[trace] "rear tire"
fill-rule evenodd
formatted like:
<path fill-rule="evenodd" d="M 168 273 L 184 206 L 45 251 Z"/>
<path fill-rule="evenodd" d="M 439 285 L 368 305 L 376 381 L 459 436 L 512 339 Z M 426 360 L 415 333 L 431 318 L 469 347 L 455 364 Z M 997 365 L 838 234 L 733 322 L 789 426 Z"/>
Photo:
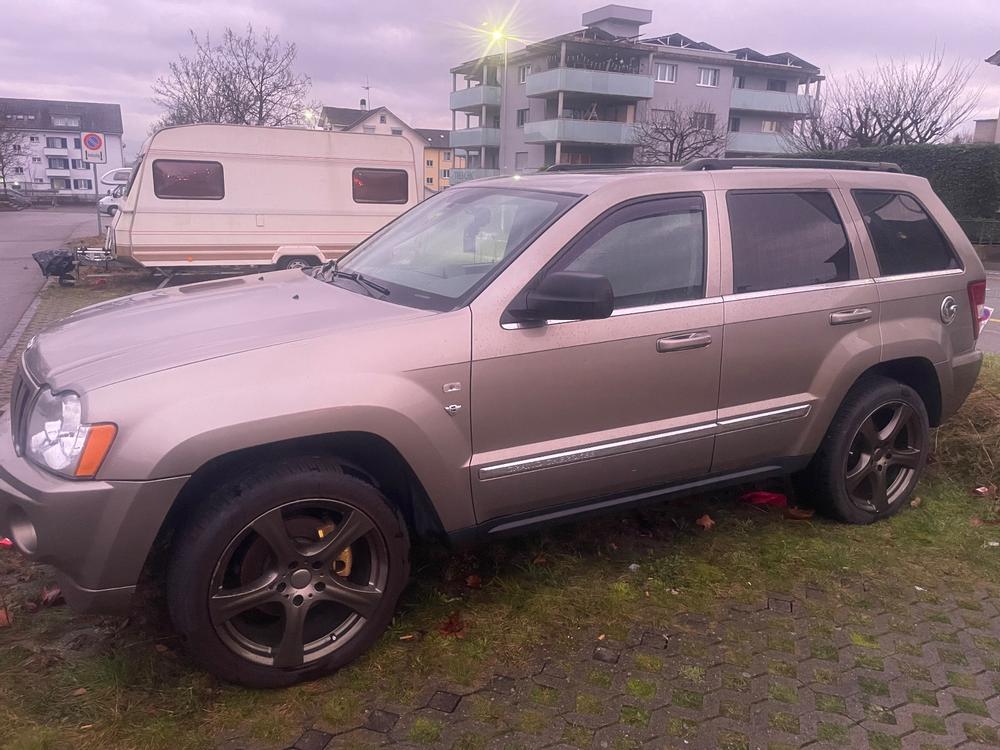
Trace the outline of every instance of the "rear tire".
<path fill-rule="evenodd" d="M 803 487 L 821 511 L 845 523 L 866 524 L 894 515 L 908 503 L 925 468 L 930 437 L 928 415 L 922 399 L 912 388 L 889 378 L 874 376 L 861 380 L 848 393 L 835 416 L 819 449 L 803 476 Z"/>
<path fill-rule="evenodd" d="M 347 473 L 336 462 L 325 458 L 299 458 L 261 467 L 224 484 L 204 498 L 190 518 L 175 532 L 167 579 L 167 603 L 175 628 L 186 637 L 186 648 L 194 661 L 224 680 L 256 688 L 281 687 L 329 674 L 351 662 L 372 646 L 390 622 L 409 575 L 409 540 L 405 521 L 377 488 Z"/>

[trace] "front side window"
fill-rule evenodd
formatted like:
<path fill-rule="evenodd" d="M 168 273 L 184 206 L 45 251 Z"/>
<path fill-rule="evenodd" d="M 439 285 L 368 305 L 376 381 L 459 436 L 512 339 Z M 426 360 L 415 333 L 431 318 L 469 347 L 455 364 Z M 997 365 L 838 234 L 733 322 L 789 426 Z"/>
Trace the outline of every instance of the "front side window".
<path fill-rule="evenodd" d="M 719 83 L 719 69 L 715 68 L 710 68 L 700 67 L 699 70 L 699 86 L 717 87 Z"/>
<path fill-rule="evenodd" d="M 153 184 L 156 197 L 163 199 L 216 200 L 224 198 L 225 194 L 223 164 L 213 161 L 175 160 L 158 159 L 152 163 Z"/>
<path fill-rule="evenodd" d="M 661 63 L 657 63 L 655 67 L 656 76 L 655 79 L 658 82 L 667 82 L 672 83 L 676 82 L 677 76 L 677 64 Z"/>
<path fill-rule="evenodd" d="M 352 190 L 353 200 L 358 203 L 403 204 L 408 203 L 408 191 L 409 181 L 408 174 L 403 170 L 373 169 L 357 168 L 352 171 Z"/>
<path fill-rule="evenodd" d="M 542 231 L 568 209 L 579 198 L 565 194 L 488 188 L 461 188 L 446 190 L 420 204 L 374 235 L 341 260 L 339 270 L 357 272 L 390 290 L 387 301 L 423 309 L 450 310 L 465 303 Z M 364 288 L 345 278 L 334 277 L 331 281 L 359 293 L 365 293 Z"/>
<path fill-rule="evenodd" d="M 886 276 L 956 269 L 960 266 L 948 242 L 920 204 L 911 195 L 881 191 L 854 190 L 853 196 L 863 216 L 877 259 L 881 275 Z"/>
<path fill-rule="evenodd" d="M 619 209 L 589 230 L 568 253 L 557 261 L 551 270 L 600 274 L 608 278 L 613 289 L 616 310 L 696 299 L 704 297 L 705 259 L 705 215 L 704 202 L 702 196 L 686 196 L 645 201 Z"/>
<path fill-rule="evenodd" d="M 772 192 L 728 193 L 727 201 L 731 227 L 734 293 L 744 293 L 846 281 L 857 278 L 857 271 L 849 242 L 830 193 L 820 191 L 790 192 Z"/>

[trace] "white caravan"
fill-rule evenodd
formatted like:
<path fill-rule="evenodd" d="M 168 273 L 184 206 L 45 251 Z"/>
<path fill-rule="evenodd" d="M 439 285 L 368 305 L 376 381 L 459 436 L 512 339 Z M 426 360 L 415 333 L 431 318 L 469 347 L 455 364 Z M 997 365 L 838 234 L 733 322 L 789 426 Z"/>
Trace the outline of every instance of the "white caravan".
<path fill-rule="evenodd" d="M 152 268 L 175 269 L 187 267 L 252 266 L 304 267 L 337 258 L 418 202 L 417 166 L 411 144 L 404 137 L 298 129 L 204 124 L 168 128 L 155 133 L 144 145 L 108 237 L 108 248 L 120 259 Z"/>

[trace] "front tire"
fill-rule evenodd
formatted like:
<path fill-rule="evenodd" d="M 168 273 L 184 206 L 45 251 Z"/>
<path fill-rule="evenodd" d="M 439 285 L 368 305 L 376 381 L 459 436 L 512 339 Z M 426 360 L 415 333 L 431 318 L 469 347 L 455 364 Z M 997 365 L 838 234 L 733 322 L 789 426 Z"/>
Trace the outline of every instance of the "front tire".
<path fill-rule="evenodd" d="M 807 470 L 806 483 L 821 510 L 841 521 L 853 524 L 866 524 L 894 515 L 909 501 L 925 468 L 930 436 L 927 410 L 919 394 L 907 385 L 885 377 L 870 377 L 859 382 L 851 389 L 834 418 L 820 448 Z"/>
<path fill-rule="evenodd" d="M 390 622 L 409 575 L 409 540 L 405 523 L 378 488 L 347 473 L 336 462 L 323 458 L 300 458 L 260 468 L 215 489 L 175 535 L 167 580 L 167 602 L 176 629 L 186 637 L 187 650 L 195 661 L 224 680 L 256 688 L 281 687 L 329 674 L 356 659 L 375 642 Z"/>

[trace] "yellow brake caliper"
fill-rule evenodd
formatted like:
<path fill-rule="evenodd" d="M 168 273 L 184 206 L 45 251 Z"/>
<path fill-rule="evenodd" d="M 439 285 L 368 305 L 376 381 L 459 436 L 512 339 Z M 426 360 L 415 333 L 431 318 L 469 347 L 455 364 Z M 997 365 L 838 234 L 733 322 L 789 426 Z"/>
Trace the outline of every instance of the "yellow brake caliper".
<path fill-rule="evenodd" d="M 351 548 L 347 547 L 332 561 L 332 572 L 336 575 L 347 578 L 351 573 L 353 560 Z M 331 522 L 317 528 L 317 536 L 320 541 L 334 531 L 337 526 Z"/>

